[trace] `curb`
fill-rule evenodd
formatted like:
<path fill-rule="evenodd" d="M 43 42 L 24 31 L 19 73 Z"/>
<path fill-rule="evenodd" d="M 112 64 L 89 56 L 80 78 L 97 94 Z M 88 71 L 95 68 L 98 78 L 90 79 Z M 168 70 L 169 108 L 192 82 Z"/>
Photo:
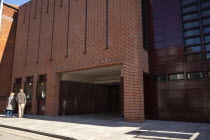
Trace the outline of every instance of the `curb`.
<path fill-rule="evenodd" d="M 0 124 L 0 128 L 1 127 L 12 129 L 19 130 L 21 131 L 28 132 L 41 135 L 55 138 L 66 140 L 76 140 L 76 139 L 64 136 L 52 134 L 47 133 L 43 132 L 36 131 L 22 128 L 15 127 L 11 126 L 3 125 Z"/>

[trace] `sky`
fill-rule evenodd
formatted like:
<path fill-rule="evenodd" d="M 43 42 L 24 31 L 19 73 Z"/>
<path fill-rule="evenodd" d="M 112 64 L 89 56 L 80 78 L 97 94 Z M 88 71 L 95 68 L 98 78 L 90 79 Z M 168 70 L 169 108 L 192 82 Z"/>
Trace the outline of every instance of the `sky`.
<path fill-rule="evenodd" d="M 31 0 L 2 0 L 6 3 L 7 3 L 20 6 L 21 5 L 22 5 L 27 2 Z"/>

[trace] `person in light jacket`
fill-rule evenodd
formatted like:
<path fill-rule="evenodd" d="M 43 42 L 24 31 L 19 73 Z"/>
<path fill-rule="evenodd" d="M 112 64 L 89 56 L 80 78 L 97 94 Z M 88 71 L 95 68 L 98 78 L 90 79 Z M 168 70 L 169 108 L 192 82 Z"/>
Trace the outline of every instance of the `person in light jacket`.
<path fill-rule="evenodd" d="M 16 100 L 18 104 L 18 112 L 19 118 L 23 118 L 24 114 L 24 111 L 26 103 L 26 97 L 24 92 L 23 94 L 23 89 L 20 89 L 20 92 L 17 94 L 16 99 Z"/>
<path fill-rule="evenodd" d="M 15 103 L 14 93 L 11 93 L 9 98 L 8 96 L 6 107 L 6 115 L 7 119 L 8 117 L 12 117 L 13 116 L 13 112 L 15 109 L 16 104 Z"/>

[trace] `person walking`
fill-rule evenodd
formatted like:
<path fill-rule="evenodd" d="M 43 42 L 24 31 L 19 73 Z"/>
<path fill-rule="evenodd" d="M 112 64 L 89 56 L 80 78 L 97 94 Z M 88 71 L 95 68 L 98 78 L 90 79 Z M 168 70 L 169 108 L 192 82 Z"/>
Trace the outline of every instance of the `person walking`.
<path fill-rule="evenodd" d="M 16 104 L 15 103 L 14 93 L 11 93 L 7 100 L 6 107 L 6 117 L 9 118 L 7 117 L 12 117 L 13 116 L 13 112 L 15 108 Z"/>
<path fill-rule="evenodd" d="M 19 118 L 23 118 L 24 114 L 24 111 L 26 103 L 26 97 L 24 92 L 23 94 L 23 89 L 20 89 L 20 91 L 17 95 L 16 100 L 18 104 L 18 112 Z"/>

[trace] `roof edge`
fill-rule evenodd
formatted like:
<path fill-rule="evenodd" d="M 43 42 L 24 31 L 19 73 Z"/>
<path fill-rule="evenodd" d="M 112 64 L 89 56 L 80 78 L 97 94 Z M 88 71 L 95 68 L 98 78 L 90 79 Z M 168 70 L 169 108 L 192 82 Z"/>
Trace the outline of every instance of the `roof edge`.
<path fill-rule="evenodd" d="M 15 10 L 18 10 L 18 8 L 16 8 L 6 3 L 3 3 L 3 5 L 4 5 Z"/>

